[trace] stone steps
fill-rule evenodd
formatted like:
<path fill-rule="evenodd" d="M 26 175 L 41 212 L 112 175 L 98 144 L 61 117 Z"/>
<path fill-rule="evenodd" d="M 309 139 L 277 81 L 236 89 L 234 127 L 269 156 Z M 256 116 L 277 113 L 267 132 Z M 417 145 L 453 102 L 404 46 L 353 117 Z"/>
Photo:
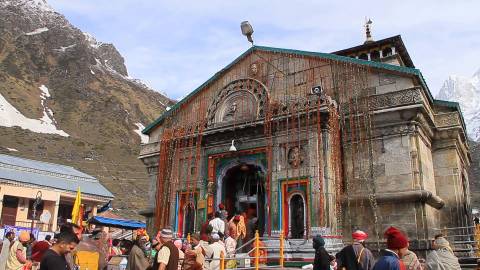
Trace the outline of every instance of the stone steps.
<path fill-rule="evenodd" d="M 285 239 L 284 246 L 284 255 L 286 261 L 312 261 L 315 255 L 315 251 L 312 245 L 312 239 Z M 263 241 L 267 247 L 268 257 L 279 257 L 280 239 L 272 239 L 270 240 L 263 240 Z M 329 239 L 325 239 L 326 244 L 325 247 L 328 252 L 333 255 L 340 251 L 344 246 L 343 242 L 339 239 Z"/>

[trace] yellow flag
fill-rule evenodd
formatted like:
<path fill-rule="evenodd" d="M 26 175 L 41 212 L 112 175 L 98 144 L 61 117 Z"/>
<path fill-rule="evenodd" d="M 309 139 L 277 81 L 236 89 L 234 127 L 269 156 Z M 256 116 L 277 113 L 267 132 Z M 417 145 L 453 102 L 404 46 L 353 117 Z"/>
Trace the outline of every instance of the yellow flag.
<path fill-rule="evenodd" d="M 72 211 L 72 223 L 77 224 L 78 224 L 79 217 L 80 213 L 81 203 L 81 194 L 80 187 L 78 187 L 76 198 L 74 204 Z"/>

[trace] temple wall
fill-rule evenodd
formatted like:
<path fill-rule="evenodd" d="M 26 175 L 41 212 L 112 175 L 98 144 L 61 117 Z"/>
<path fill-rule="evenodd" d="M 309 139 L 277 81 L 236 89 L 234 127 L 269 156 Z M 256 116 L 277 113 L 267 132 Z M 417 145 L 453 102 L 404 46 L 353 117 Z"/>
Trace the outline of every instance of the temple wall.
<path fill-rule="evenodd" d="M 385 73 L 370 73 L 369 76 L 369 86 L 375 88 L 375 94 L 383 94 L 387 93 L 401 90 L 411 88 L 415 86 L 413 81 L 411 78 Z"/>
<path fill-rule="evenodd" d="M 466 225 L 467 220 L 465 208 L 468 194 L 465 194 L 462 181 L 467 181 L 466 175 L 462 174 L 464 170 L 464 165 L 453 140 L 449 141 L 437 142 L 433 156 L 435 172 L 435 180 L 438 194 L 445 202 L 445 206 L 442 210 L 439 223 L 437 227 L 441 228 L 446 227 L 461 227 Z"/>
<path fill-rule="evenodd" d="M 289 157 L 289 151 L 293 148 L 299 146 L 299 141 L 285 134 L 277 134 L 274 138 L 273 158 L 274 157 L 272 176 L 273 181 L 272 186 L 271 206 L 272 216 L 272 229 L 277 232 L 283 229 L 281 217 L 284 213 L 285 209 L 281 210 L 278 206 L 283 204 L 285 194 L 282 195 L 281 184 L 286 183 L 293 182 L 297 180 L 307 180 L 309 193 L 307 194 L 308 220 L 309 226 L 312 231 L 308 233 L 314 233 L 326 227 L 331 231 L 336 231 L 336 201 L 335 197 L 336 189 L 332 163 L 328 161 L 332 149 L 329 143 L 332 135 L 323 129 L 322 144 L 319 145 L 318 133 L 310 129 L 308 139 L 304 131 L 300 141 L 301 156 L 302 162 L 298 167 L 293 166 L 292 161 Z M 319 181 L 319 166 L 322 166 L 321 172 L 323 179 Z M 324 193 L 320 195 L 319 188 L 320 183 L 322 183 Z M 320 196 L 324 196 L 322 208 L 320 204 Z M 324 216 L 324 223 L 320 224 L 320 215 Z M 325 157 L 319 162 L 318 156 Z"/>
<path fill-rule="evenodd" d="M 409 139 L 409 135 L 401 136 L 398 135 L 383 139 L 383 148 L 382 150 L 375 153 L 378 157 L 375 167 L 384 168 L 384 174 L 379 170 L 376 177 L 378 193 L 403 191 L 412 189 L 412 182 L 413 178 L 412 176 L 411 157 L 410 155 L 411 147 Z M 382 143 L 381 141 L 376 141 L 375 143 L 378 149 L 378 144 Z M 368 164 L 368 160 L 364 162 Z"/>
<path fill-rule="evenodd" d="M 434 168 L 431 148 L 428 142 L 422 135 L 421 129 L 412 125 L 397 124 L 389 127 L 389 131 L 383 130 L 383 132 L 392 134 L 375 139 L 373 145 L 375 161 L 374 166 L 374 172 L 376 193 L 378 230 L 380 238 L 384 230 L 390 226 L 398 226 L 414 239 L 420 240 L 433 237 L 433 229 L 438 222 L 438 210 L 421 200 L 423 191 L 430 191 L 434 196 L 436 193 L 435 178 L 433 174 Z M 351 180 L 350 201 L 344 201 L 344 208 L 348 209 L 350 205 L 351 211 L 345 213 L 344 231 L 350 231 L 355 228 L 359 228 L 375 234 L 374 215 L 372 205 L 373 201 L 367 197 L 373 190 L 366 187 L 370 180 L 360 178 L 361 173 L 352 171 L 351 146 L 346 151 L 345 160 L 347 165 L 345 169 L 348 176 L 355 174 L 358 178 Z M 361 168 L 359 164 L 368 164 L 368 159 L 354 159 L 356 171 Z M 422 241 L 419 245 L 425 245 L 426 241 Z M 343 235 L 348 236 L 349 232 Z"/>
<path fill-rule="evenodd" d="M 416 148 L 418 163 L 417 167 L 420 178 L 420 182 L 419 185 L 422 189 L 427 190 L 436 195 L 436 187 L 434 173 L 434 168 L 432 152 L 431 146 L 426 144 L 428 143 L 424 137 L 417 133 L 418 134 L 413 137 L 414 143 L 417 143 Z"/>

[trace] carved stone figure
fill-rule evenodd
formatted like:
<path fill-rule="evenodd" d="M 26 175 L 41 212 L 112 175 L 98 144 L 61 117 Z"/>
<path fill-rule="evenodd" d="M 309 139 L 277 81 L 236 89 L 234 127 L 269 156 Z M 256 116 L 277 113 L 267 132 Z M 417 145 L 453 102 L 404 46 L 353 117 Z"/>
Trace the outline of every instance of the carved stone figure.
<path fill-rule="evenodd" d="M 238 103 L 234 102 L 228 108 L 222 120 L 224 122 L 231 121 L 235 119 L 235 115 L 237 111 L 237 104 Z"/>
<path fill-rule="evenodd" d="M 253 63 L 251 66 L 251 71 L 252 75 L 255 75 L 253 76 L 257 75 L 258 71 L 258 67 L 256 63 Z"/>
<path fill-rule="evenodd" d="M 304 158 L 301 150 L 300 147 L 296 146 L 291 148 L 290 148 L 288 152 L 288 162 L 293 168 L 297 168 L 301 165 L 303 164 Z"/>
<path fill-rule="evenodd" d="M 213 182 L 209 181 L 207 185 L 207 193 L 210 194 L 214 194 L 216 186 L 217 185 Z"/>

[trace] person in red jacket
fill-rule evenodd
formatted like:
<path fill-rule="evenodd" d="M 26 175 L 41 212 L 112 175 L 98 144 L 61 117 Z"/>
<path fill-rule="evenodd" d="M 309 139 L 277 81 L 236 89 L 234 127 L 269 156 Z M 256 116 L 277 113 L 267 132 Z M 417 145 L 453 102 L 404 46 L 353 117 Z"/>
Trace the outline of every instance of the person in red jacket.
<path fill-rule="evenodd" d="M 46 240 L 42 240 L 35 243 L 32 247 L 32 255 L 31 257 L 34 262 L 41 262 L 42 259 L 44 254 L 51 246 L 50 242 Z"/>
<path fill-rule="evenodd" d="M 200 232 L 200 236 L 202 240 L 207 241 L 208 241 L 208 237 L 212 231 L 213 228 L 211 227 L 209 223 L 213 218 L 213 213 L 209 213 L 207 216 L 207 220 L 206 221 L 202 226 Z"/>

